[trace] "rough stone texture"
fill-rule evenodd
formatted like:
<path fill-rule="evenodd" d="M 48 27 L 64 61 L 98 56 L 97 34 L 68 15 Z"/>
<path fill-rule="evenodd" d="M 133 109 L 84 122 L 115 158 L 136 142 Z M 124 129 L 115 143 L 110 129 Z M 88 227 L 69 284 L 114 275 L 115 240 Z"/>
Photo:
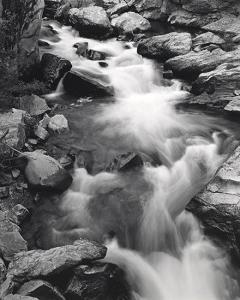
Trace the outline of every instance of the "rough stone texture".
<path fill-rule="evenodd" d="M 78 299 L 91 300 L 114 299 L 118 300 L 123 299 L 128 300 L 132 299 L 130 292 L 130 289 L 125 279 L 123 271 L 118 267 L 112 264 L 97 263 L 91 266 L 80 266 L 75 270 L 75 274 L 69 283 L 66 291 L 65 295 L 67 299 Z"/>
<path fill-rule="evenodd" d="M 42 278 L 53 275 L 58 274 L 76 266 L 82 263 L 82 262 L 100 259 L 105 257 L 106 253 L 106 248 L 96 243 L 86 240 L 82 239 L 75 242 L 74 245 L 69 245 L 61 247 L 53 248 L 49 250 L 34 250 L 17 254 L 13 259 L 9 265 L 7 277 L 15 279 L 21 281 L 25 281 L 41 277 Z"/>
<path fill-rule="evenodd" d="M 236 62 L 232 64 L 230 63 L 226 63 L 222 64 L 219 66 L 214 70 L 209 72 L 201 73 L 195 82 L 193 83 L 192 90 L 195 94 L 199 94 L 205 91 L 211 94 L 212 94 L 218 90 L 224 90 L 226 93 L 227 89 L 232 95 L 235 90 L 236 90 L 240 89 L 240 63 Z"/>
<path fill-rule="evenodd" d="M 192 51 L 184 55 L 177 56 L 166 61 L 165 66 L 167 69 L 171 69 L 177 76 L 188 77 L 194 79 L 201 73 L 210 71 L 214 69 L 221 64 L 226 63 L 230 63 L 239 62 L 240 58 L 240 50 L 238 49 L 234 51 L 226 52 L 220 49 L 216 49 L 211 52 L 205 50 L 198 52 L 194 52 Z"/>
<path fill-rule="evenodd" d="M 68 93 L 73 94 L 79 96 L 91 96 L 95 95 L 97 96 L 108 95 L 113 95 L 114 92 L 109 80 L 108 76 L 105 75 L 101 73 L 94 73 L 89 71 L 83 70 L 78 70 L 80 69 L 74 70 L 74 69 L 70 71 L 72 72 L 68 72 L 64 78 L 63 83 L 65 89 Z"/>
<path fill-rule="evenodd" d="M 15 294 L 13 295 L 14 294 L 10 294 L 8 295 L 2 299 L 5 300 L 39 300 L 38 298 L 26 296 L 23 296 Z"/>
<path fill-rule="evenodd" d="M 27 250 L 27 243 L 22 237 L 20 233 L 20 228 L 19 226 L 26 216 L 26 209 L 21 205 L 17 205 L 10 210 L 0 213 L 0 252 L 2 256 L 6 261 L 10 261 L 15 254 L 19 252 Z"/>
<path fill-rule="evenodd" d="M 17 292 L 19 294 L 23 296 L 28 296 L 35 297 L 38 299 L 44 299 L 59 300 L 63 300 L 65 299 L 58 290 L 58 289 L 46 281 L 40 280 L 31 280 L 31 281 L 24 283 Z"/>
<path fill-rule="evenodd" d="M 113 27 L 117 29 L 120 33 L 135 33 L 147 31 L 151 29 L 151 25 L 149 21 L 140 15 L 134 12 L 127 12 L 120 15 L 120 16 L 113 19 L 112 19 L 111 23 Z"/>
<path fill-rule="evenodd" d="M 192 44 L 193 48 L 198 48 L 203 49 L 203 48 L 212 44 L 218 45 L 220 46 L 225 44 L 226 43 L 224 39 L 223 39 L 219 36 L 211 32 L 206 32 L 199 35 L 192 40 Z M 193 50 L 197 51 L 195 49 Z"/>
<path fill-rule="evenodd" d="M 221 18 L 221 19 L 204 26 L 203 29 L 206 30 L 217 33 L 228 34 L 234 35 L 238 35 L 240 31 L 240 18 L 226 16 L 226 17 Z"/>
<path fill-rule="evenodd" d="M 20 39 L 18 43 L 18 67 L 19 75 L 25 79 L 32 79 L 32 76 L 36 75 L 36 67 L 40 60 L 39 54 L 38 41 L 40 33 L 41 26 L 42 20 L 42 15 L 44 7 L 44 0 L 37 0 L 35 5 L 26 12 L 24 13 L 26 14 L 23 19 L 23 24 L 20 25 L 21 30 L 20 35 Z"/>
<path fill-rule="evenodd" d="M 0 136 L 2 137 L 6 131 L 7 130 L 9 131 L 3 141 L 5 143 L 10 146 L 15 148 L 20 149 L 24 146 L 26 137 L 25 134 L 24 121 L 24 117 L 26 113 L 22 110 L 12 109 L 10 112 L 4 113 L 0 115 Z M 1 145 L 0 146 L 1 152 L 7 151 L 8 153 L 9 149 Z"/>
<path fill-rule="evenodd" d="M 139 154 L 133 152 L 129 152 L 131 153 L 122 154 L 118 156 L 106 167 L 106 171 L 110 172 L 117 171 L 124 171 L 133 170 L 131 169 L 142 167 L 144 163 L 143 160 Z"/>
<path fill-rule="evenodd" d="M 67 60 L 58 56 L 48 53 L 44 53 L 46 54 L 43 54 L 40 67 L 41 67 L 41 74 L 43 81 L 45 81 L 48 87 L 54 89 L 56 88 L 60 80 L 64 75 L 65 73 L 69 71 L 72 67 L 71 63 Z"/>
<path fill-rule="evenodd" d="M 5 279 L 7 271 L 7 269 L 3 260 L 0 258 L 0 285 L 2 284 Z"/>
<path fill-rule="evenodd" d="M 18 105 L 21 110 L 25 111 L 31 115 L 32 116 L 37 116 L 41 115 L 50 110 L 45 100 L 45 99 L 42 98 L 36 95 L 25 95 L 27 96 L 20 97 L 19 101 L 19 105 Z"/>
<path fill-rule="evenodd" d="M 123 1 L 108 9 L 107 12 L 110 17 L 115 15 L 119 15 L 123 13 L 128 11 L 130 9 L 128 5 L 125 1 Z"/>
<path fill-rule="evenodd" d="M 56 160 L 49 156 L 45 155 L 38 151 L 28 152 L 23 153 L 23 157 L 27 159 L 27 164 L 25 168 L 25 174 L 26 178 L 30 184 L 32 186 L 36 189 L 41 190 L 49 190 L 53 191 L 62 192 L 66 190 L 70 186 L 72 182 L 72 177 Z"/>
<path fill-rule="evenodd" d="M 49 129 L 55 132 L 59 132 L 58 133 L 65 131 L 65 130 L 69 130 L 68 121 L 63 115 L 59 114 L 58 114 L 54 116 L 49 120 L 48 127 Z"/>
<path fill-rule="evenodd" d="M 188 209 L 200 219 L 204 226 L 206 234 L 210 236 L 215 242 L 226 250 L 239 265 L 240 263 L 240 227 L 239 214 L 240 212 L 239 207 L 240 195 L 239 197 L 240 183 L 239 169 L 240 159 L 240 147 L 237 147 L 235 151 L 223 165 L 212 180 L 203 191 L 194 198 L 189 204 Z"/>
<path fill-rule="evenodd" d="M 62 0 L 45 0 L 45 6 L 43 16 L 51 19 L 54 19 L 54 17 L 56 13 L 58 8 L 60 7 Z"/>
<path fill-rule="evenodd" d="M 145 39 L 139 42 L 137 50 L 139 54 L 151 58 L 156 58 L 164 61 L 175 56 L 187 54 L 191 49 L 192 44 L 191 35 L 188 33 L 179 33 L 173 32 L 168 34 L 156 36 L 150 37 L 152 38 Z"/>
<path fill-rule="evenodd" d="M 89 37 L 101 38 L 105 38 L 109 37 L 112 33 L 112 28 L 106 12 L 102 7 L 94 6 L 90 6 L 92 7 L 80 8 L 81 9 L 74 8 L 70 9 L 68 13 L 68 19 L 70 24 L 79 31 L 80 34 Z"/>

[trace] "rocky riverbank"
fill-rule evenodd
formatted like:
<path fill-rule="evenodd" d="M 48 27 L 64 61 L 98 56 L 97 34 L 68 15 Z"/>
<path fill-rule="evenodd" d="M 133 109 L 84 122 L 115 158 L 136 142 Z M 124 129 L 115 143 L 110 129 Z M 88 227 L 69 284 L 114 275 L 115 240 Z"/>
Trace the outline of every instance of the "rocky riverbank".
<path fill-rule="evenodd" d="M 30 60 L 17 66 L 28 78 L 32 76 L 36 81 L 20 84 L 17 80 L 17 92 L 13 90 L 6 92 L 11 102 L 6 105 L 10 110 L 4 109 L 0 116 L 0 199 L 0 254 L 0 299 L 82 299 L 117 299 L 131 299 L 131 293 L 122 270 L 115 265 L 101 262 L 107 251 L 102 240 L 95 242 L 79 238 L 78 234 L 66 238 L 64 246 L 55 241 L 55 246 L 48 244 L 49 240 L 38 250 L 39 245 L 31 235 L 29 244 L 23 237 L 22 228 L 29 228 L 31 217 L 38 213 L 37 207 L 46 196 L 50 199 L 57 199 L 72 185 L 73 164 L 86 168 L 92 174 L 105 170 L 111 173 L 116 171 L 125 172 L 130 177 L 145 164 L 160 165 L 159 159 L 153 153 L 149 156 L 136 152 L 114 152 L 110 160 L 95 168 L 92 161 L 94 154 L 86 149 L 73 153 L 70 148 L 62 150 L 56 149 L 51 141 L 70 134 L 72 129 L 68 118 L 58 111 L 62 106 L 50 101 L 44 94 L 55 91 L 60 82 L 69 95 L 81 101 L 88 101 L 89 97 L 105 97 L 113 102 L 114 90 L 108 76 L 94 71 L 85 71 L 74 68 L 69 60 L 63 57 L 48 52 L 60 38 L 58 33 L 46 19 L 40 30 L 41 13 L 37 14 L 27 35 L 19 41 L 22 57 L 28 49 L 24 45 L 35 45 Z M 240 39 L 239 35 L 240 23 L 239 17 L 240 7 L 236 0 L 203 1 L 148 1 L 94 0 L 90 1 L 78 0 L 46 0 L 44 16 L 75 28 L 80 34 L 90 38 L 105 40 L 113 37 L 126 42 L 134 42 L 140 55 L 156 60 L 164 66 L 163 76 L 168 79 L 177 78 L 183 79 L 189 92 L 183 104 L 190 105 L 202 105 L 206 107 L 237 114 L 240 109 Z M 238 147 L 233 147 L 228 151 L 233 153 L 205 189 L 192 200 L 187 208 L 202 221 L 206 234 L 229 253 L 239 265 L 240 260 L 238 192 L 239 186 L 238 170 L 240 160 Z M 124 197 L 134 209 L 134 215 L 125 206 L 125 218 L 137 220 L 142 212 L 142 204 L 136 204 L 146 182 L 142 182 L 136 188 L 140 193 L 133 197 L 131 187 L 119 187 L 115 194 L 108 192 L 107 200 L 101 196 L 97 199 L 102 205 L 114 197 L 120 202 Z M 76 50 L 77 55 L 91 61 L 97 61 L 102 68 L 108 68 L 107 58 L 110 53 L 92 50 L 86 42 L 72 45 Z M 151 29 L 152 19 L 174 25 L 169 33 L 159 35 Z M 119 218 L 115 230 L 123 235 L 125 229 Z M 31 34 L 35 29 L 37 33 L 33 40 Z M 37 55 L 40 47 L 41 57 Z"/>

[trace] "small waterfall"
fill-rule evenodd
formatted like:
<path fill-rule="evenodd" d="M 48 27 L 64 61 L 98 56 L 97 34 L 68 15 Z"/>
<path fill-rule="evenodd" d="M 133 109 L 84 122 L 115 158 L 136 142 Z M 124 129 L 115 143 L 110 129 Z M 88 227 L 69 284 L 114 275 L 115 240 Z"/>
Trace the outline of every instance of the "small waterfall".
<path fill-rule="evenodd" d="M 122 174 L 101 173 L 94 176 L 89 175 L 85 169 L 76 169 L 74 183 L 62 200 L 62 210 L 69 213 L 64 221 L 65 227 L 78 227 L 80 237 L 84 229 L 84 236 L 101 241 L 106 240 L 109 249 L 105 261 L 116 263 L 125 270 L 133 291 L 133 299 L 156 300 L 236 300 L 237 283 L 229 276 L 228 261 L 223 253 L 205 238 L 196 219 L 184 210 L 189 201 L 203 188 L 226 158 L 222 148 L 226 146 L 220 134 L 223 129 L 215 124 L 214 120 L 209 117 L 177 112 L 175 108 L 176 103 L 183 100 L 187 93 L 181 90 L 181 83 L 177 81 L 164 81 L 158 67 L 154 62 L 139 56 L 131 44 L 126 48 L 123 43 L 112 40 L 101 42 L 79 37 L 75 31 L 69 27 L 58 28 L 61 40 L 54 44 L 52 52 L 71 60 L 73 66 L 94 70 L 108 76 L 115 90 L 116 98 L 114 103 L 103 105 L 98 115 L 92 121 L 104 128 L 102 137 L 113 142 L 117 139 L 133 151 L 142 152 L 153 158 L 158 163 L 155 167 L 148 165 L 144 166 L 141 175 L 143 179 L 151 187 L 144 200 L 142 216 L 136 222 L 134 237 L 128 223 L 124 224 L 127 238 L 137 242 L 125 243 L 125 248 L 118 246 L 118 235 L 114 241 L 107 238 L 109 228 L 115 228 L 116 216 L 123 220 L 126 212 L 121 212 L 120 203 L 111 203 L 110 214 L 93 216 L 90 212 L 89 206 L 99 205 L 96 198 L 131 184 L 138 178 L 134 175 L 125 178 Z M 108 67 L 103 70 L 96 61 L 90 61 L 75 54 L 73 43 L 87 41 L 91 49 L 105 51 L 110 54 L 107 59 Z M 62 92 L 61 82 L 56 92 Z"/>

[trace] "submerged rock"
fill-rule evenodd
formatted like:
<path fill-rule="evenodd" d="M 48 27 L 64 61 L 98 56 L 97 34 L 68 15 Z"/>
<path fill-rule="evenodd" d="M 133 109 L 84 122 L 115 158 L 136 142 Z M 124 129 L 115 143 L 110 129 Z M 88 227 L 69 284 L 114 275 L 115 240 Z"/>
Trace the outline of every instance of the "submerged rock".
<path fill-rule="evenodd" d="M 152 38 L 145 39 L 139 42 L 137 50 L 139 54 L 151 58 L 156 58 L 162 60 L 166 60 L 175 56 L 187 54 L 191 49 L 192 44 L 191 35 L 188 33 L 182 33 L 172 32 L 172 33 L 161 35 L 150 37 Z"/>
<path fill-rule="evenodd" d="M 28 296 L 35 297 L 38 299 L 64 300 L 65 298 L 61 294 L 56 287 L 52 286 L 49 282 L 41 280 L 31 280 L 31 281 L 24 283 L 17 292 L 19 294 L 23 296 Z"/>
<path fill-rule="evenodd" d="M 129 152 L 129 153 L 118 155 L 106 168 L 106 170 L 110 172 L 117 171 L 126 171 L 141 167 L 142 167 L 144 163 L 141 156 L 138 154 L 133 152 Z"/>
<path fill-rule="evenodd" d="M 34 250 L 17 254 L 13 259 L 9 265 L 7 276 L 19 281 L 26 281 L 38 278 L 45 278 L 49 276 L 61 273 L 78 265 L 84 262 L 100 259 L 104 258 L 106 254 L 106 248 L 99 244 L 86 240 L 82 239 L 75 242 L 74 245 L 69 245 L 61 247 L 53 248 L 49 250 Z"/>
<path fill-rule="evenodd" d="M 66 91 L 70 94 L 76 95 L 79 96 L 92 96 L 94 95 L 99 96 L 108 95 L 112 95 L 114 94 L 113 87 L 111 86 L 109 77 L 101 73 L 93 72 L 92 72 L 88 70 L 84 70 L 74 69 L 67 73 L 63 80 L 63 84 Z"/>
<path fill-rule="evenodd" d="M 96 299 L 94 300 L 111 299 L 123 299 L 128 300 L 132 299 L 130 291 L 130 288 L 126 282 L 125 275 L 121 269 L 115 265 L 112 264 L 96 263 L 89 266 L 81 266 L 74 270 L 75 274 L 69 283 L 66 290 L 65 295 L 67 299 L 80 299 L 89 300 Z"/>
<path fill-rule="evenodd" d="M 113 19 L 112 19 L 111 23 L 113 27 L 117 29 L 119 33 L 137 33 L 147 31 L 151 29 L 151 25 L 149 21 L 140 15 L 134 12 L 127 12 L 120 15 L 120 16 Z"/>
<path fill-rule="evenodd" d="M 70 24 L 79 31 L 80 34 L 89 37 L 101 38 L 105 38 L 109 37 L 112 33 L 112 28 L 106 12 L 102 7 L 94 6 L 90 6 L 92 7 L 88 7 L 77 9 L 79 8 L 73 8 L 69 10 L 68 15 L 68 19 Z"/>
<path fill-rule="evenodd" d="M 28 152 L 23 153 L 23 157 L 27 159 L 27 163 L 25 169 L 25 175 L 30 185 L 35 188 L 41 190 L 49 190 L 53 191 L 62 192 L 66 190 L 70 186 L 72 182 L 72 177 L 56 160 L 49 156 L 45 155 L 38 151 Z"/>
<path fill-rule="evenodd" d="M 42 57 L 40 68 L 41 68 L 41 75 L 44 82 L 46 82 L 47 86 L 52 89 L 56 88 L 59 82 L 64 75 L 64 74 L 68 72 L 72 67 L 71 63 L 67 60 L 58 56 L 49 53 L 45 53 Z"/>

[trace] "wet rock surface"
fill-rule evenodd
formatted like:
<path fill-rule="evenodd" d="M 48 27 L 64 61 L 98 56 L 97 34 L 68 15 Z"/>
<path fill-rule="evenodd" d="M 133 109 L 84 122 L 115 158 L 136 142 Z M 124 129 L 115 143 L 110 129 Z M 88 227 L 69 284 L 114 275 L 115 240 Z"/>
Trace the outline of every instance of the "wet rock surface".
<path fill-rule="evenodd" d="M 151 26 L 149 21 L 140 15 L 136 13 L 132 12 L 127 12 L 125 13 L 124 13 L 118 17 L 112 19 L 111 23 L 114 28 L 120 33 L 133 33 L 133 32 L 137 33 L 147 31 L 151 29 Z"/>
<path fill-rule="evenodd" d="M 191 35 L 188 33 L 177 33 L 173 32 L 171 33 L 152 37 L 139 42 L 137 51 L 140 54 L 149 58 L 155 58 L 163 61 L 175 56 L 187 54 L 191 50 L 192 42 Z"/>
<path fill-rule="evenodd" d="M 72 66 L 70 62 L 69 61 L 65 59 L 49 53 L 45 53 L 42 58 L 40 68 L 41 68 L 42 80 L 46 83 L 49 88 L 55 89 L 60 80 L 64 75 L 66 73 L 70 70 Z"/>

